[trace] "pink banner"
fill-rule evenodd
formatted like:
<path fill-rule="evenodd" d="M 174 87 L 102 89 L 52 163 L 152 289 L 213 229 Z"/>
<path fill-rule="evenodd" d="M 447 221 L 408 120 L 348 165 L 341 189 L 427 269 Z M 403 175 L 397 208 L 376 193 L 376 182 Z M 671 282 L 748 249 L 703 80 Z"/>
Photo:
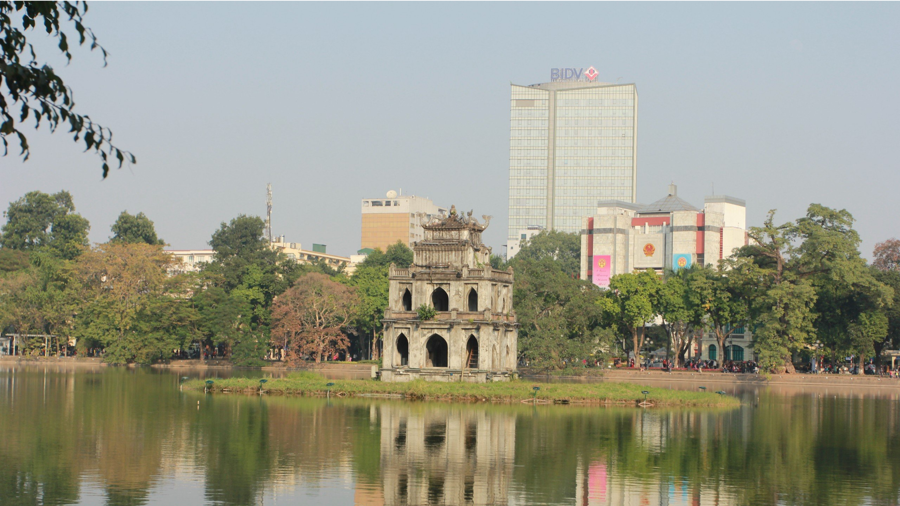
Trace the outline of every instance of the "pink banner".
<path fill-rule="evenodd" d="M 593 255 L 592 281 L 596 285 L 604 288 L 609 286 L 609 282 L 611 270 L 611 256 L 607 255 Z"/>

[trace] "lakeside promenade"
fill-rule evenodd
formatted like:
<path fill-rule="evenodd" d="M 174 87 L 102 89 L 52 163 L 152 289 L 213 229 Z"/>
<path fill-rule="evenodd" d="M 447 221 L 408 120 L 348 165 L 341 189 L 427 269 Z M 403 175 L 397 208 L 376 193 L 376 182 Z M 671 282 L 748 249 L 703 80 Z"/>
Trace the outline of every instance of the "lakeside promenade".
<path fill-rule="evenodd" d="M 822 374 L 787 374 L 775 375 L 710 372 L 673 371 L 626 369 L 604 369 L 602 374 L 567 376 L 536 374 L 525 368 L 518 370 L 522 381 L 581 383 L 616 382 L 631 383 L 653 387 L 686 390 L 698 389 L 702 386 L 711 391 L 724 390 L 730 393 L 766 388 L 774 392 L 787 394 L 828 392 L 841 395 L 870 392 L 891 393 L 900 394 L 900 380 L 873 376 Z M 371 379 L 378 366 L 368 363 L 323 362 L 318 364 L 311 363 L 302 367 L 290 368 L 282 363 L 273 363 L 258 369 L 263 375 L 279 375 L 300 370 L 314 371 L 334 379 Z M 0 356 L 0 366 L 25 366 L 88 369 L 109 367 L 99 358 Z M 150 368 L 195 371 L 203 373 L 223 372 L 235 370 L 250 371 L 255 369 L 234 367 L 228 360 L 174 360 L 168 363 L 154 364 Z"/>

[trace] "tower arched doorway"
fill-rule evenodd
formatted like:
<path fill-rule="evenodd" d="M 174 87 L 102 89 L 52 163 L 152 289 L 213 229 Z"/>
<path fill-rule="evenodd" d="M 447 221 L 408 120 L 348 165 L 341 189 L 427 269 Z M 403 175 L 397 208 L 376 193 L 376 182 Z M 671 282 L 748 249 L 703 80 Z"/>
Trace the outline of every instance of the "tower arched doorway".
<path fill-rule="evenodd" d="M 474 335 L 470 335 L 466 345 L 466 358 L 465 367 L 471 369 L 478 369 L 479 362 L 478 351 L 478 340 Z"/>
<path fill-rule="evenodd" d="M 400 334 L 400 335 L 397 339 L 395 348 L 396 350 L 395 363 L 399 366 L 409 366 L 409 347 L 408 340 L 404 334 Z"/>
<path fill-rule="evenodd" d="M 444 368 L 448 367 L 448 346 L 446 340 L 437 334 L 433 334 L 426 343 L 426 360 L 425 367 L 440 367 Z"/>

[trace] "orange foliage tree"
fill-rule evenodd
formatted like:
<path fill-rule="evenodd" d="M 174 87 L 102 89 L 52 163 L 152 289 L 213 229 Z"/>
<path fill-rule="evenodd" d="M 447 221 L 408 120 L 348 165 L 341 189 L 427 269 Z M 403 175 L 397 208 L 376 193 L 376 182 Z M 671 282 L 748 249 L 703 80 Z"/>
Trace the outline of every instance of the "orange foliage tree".
<path fill-rule="evenodd" d="M 297 279 L 292 287 L 275 300 L 272 311 L 271 339 L 273 345 L 287 349 L 289 361 L 294 362 L 306 355 L 311 355 L 318 364 L 327 355 L 349 350 L 350 343 L 345 333 L 347 327 L 356 315 L 359 304 L 359 296 L 355 287 L 347 286 L 331 280 L 328 276 L 320 273 L 309 273 Z"/>

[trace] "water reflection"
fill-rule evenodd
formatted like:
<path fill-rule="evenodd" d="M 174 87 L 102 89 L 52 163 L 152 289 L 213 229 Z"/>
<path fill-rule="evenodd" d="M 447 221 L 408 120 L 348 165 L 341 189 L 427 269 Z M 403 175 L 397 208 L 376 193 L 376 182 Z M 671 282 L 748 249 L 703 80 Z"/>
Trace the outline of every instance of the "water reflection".
<path fill-rule="evenodd" d="M 381 474 L 384 504 L 388 506 L 412 504 L 508 504 L 507 498 L 515 457 L 516 414 L 503 412 L 489 414 L 486 410 L 435 405 L 401 404 L 387 404 L 379 407 L 381 426 Z"/>
<path fill-rule="evenodd" d="M 378 505 L 427 504 L 716 505 L 837 504 L 897 505 L 900 488 L 900 403 L 889 397 L 847 397 L 809 393 L 788 396 L 761 390 L 744 392 L 748 402 L 736 410 L 649 410 L 532 406 L 461 405 L 251 396 L 212 396 L 178 391 L 178 375 L 116 369 L 90 371 L 0 370 L 0 504 L 80 504 L 137 505 L 155 503 L 245 505 L 311 503 Z"/>

